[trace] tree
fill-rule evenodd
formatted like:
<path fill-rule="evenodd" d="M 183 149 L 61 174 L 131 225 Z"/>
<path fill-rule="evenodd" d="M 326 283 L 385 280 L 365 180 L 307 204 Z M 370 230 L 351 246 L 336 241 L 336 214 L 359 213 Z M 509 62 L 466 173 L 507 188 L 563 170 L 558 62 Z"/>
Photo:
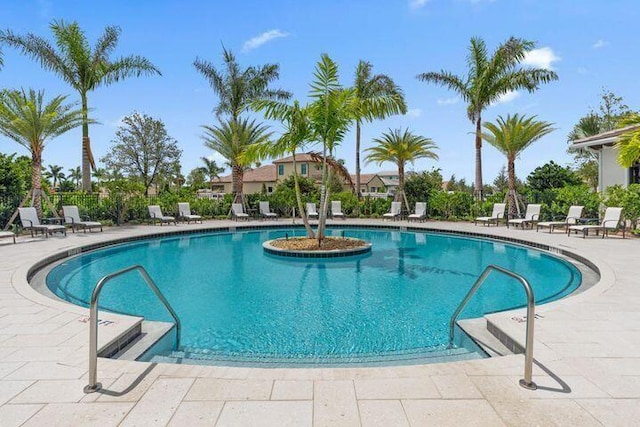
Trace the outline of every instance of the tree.
<path fill-rule="evenodd" d="M 405 193 L 410 206 L 414 206 L 415 202 L 427 202 L 432 191 L 442 191 L 443 179 L 440 168 L 433 168 L 430 170 L 412 174 L 405 179 L 404 188 Z"/>
<path fill-rule="evenodd" d="M 57 96 L 47 103 L 44 102 L 44 91 L 37 92 L 31 89 L 27 91 L 5 91 L 0 93 L 0 133 L 8 138 L 13 140 L 31 152 L 31 177 L 34 200 L 33 204 L 39 216 L 42 216 L 41 193 L 41 182 L 42 152 L 49 141 L 83 124 L 82 110 L 76 108 L 77 104 L 73 103 L 65 104 L 66 96 Z"/>
<path fill-rule="evenodd" d="M 140 180 L 144 188 L 144 193 L 147 197 L 149 188 L 159 175 L 167 175 L 171 173 L 179 162 L 182 151 L 178 148 L 176 140 L 170 137 L 167 133 L 164 123 L 147 115 L 135 112 L 122 120 L 123 124 L 118 129 L 110 151 L 101 161 L 105 163 L 107 168 L 120 171 L 132 178 L 136 178 Z"/>
<path fill-rule="evenodd" d="M 368 154 L 366 158 L 367 163 L 375 162 L 379 165 L 385 162 L 391 162 L 395 163 L 398 169 L 399 181 L 398 189 L 394 198 L 395 201 L 404 201 L 407 210 L 411 210 L 410 209 L 404 190 L 406 164 L 422 158 L 427 158 L 437 160 L 439 156 L 433 151 L 439 147 L 429 138 L 414 134 L 407 129 L 396 129 L 392 130 L 390 129 L 387 133 L 383 133 L 382 137 L 372 140 L 376 145 L 365 150 Z"/>
<path fill-rule="evenodd" d="M 620 122 L 623 127 L 632 127 L 632 128 L 620 136 L 616 144 L 616 148 L 619 150 L 618 159 L 619 164 L 623 167 L 628 168 L 632 166 L 637 162 L 640 161 L 640 114 L 634 114 L 627 117 Z"/>
<path fill-rule="evenodd" d="M 538 167 L 527 176 L 527 184 L 532 190 L 542 192 L 551 189 L 577 185 L 581 184 L 581 179 L 568 167 L 561 166 L 552 161 L 539 167 Z"/>
<path fill-rule="evenodd" d="M 82 179 L 82 173 L 81 168 L 82 167 L 78 166 L 77 167 L 69 169 L 69 173 L 68 178 L 73 182 L 76 189 L 80 188 L 80 184 Z"/>
<path fill-rule="evenodd" d="M 403 93 L 399 86 L 387 75 L 381 74 L 372 75 L 372 63 L 360 60 L 356 69 L 354 85 L 354 113 L 356 125 L 356 179 L 355 188 L 357 196 L 361 198 L 360 183 L 360 159 L 361 125 L 364 120 L 370 122 L 376 119 L 383 119 L 389 116 L 400 113 L 405 114 L 407 109 Z"/>
<path fill-rule="evenodd" d="M 543 121 L 536 120 L 536 116 L 527 117 L 516 114 L 512 116 L 508 114 L 506 118 L 499 116 L 495 123 L 485 123 L 484 126 L 487 132 L 482 133 L 482 138 L 507 157 L 507 161 L 509 213 L 513 215 L 519 211 L 516 190 L 515 159 L 527 148 L 533 143 L 554 130 L 551 123 Z"/>
<path fill-rule="evenodd" d="M 218 178 L 220 173 L 224 172 L 224 168 L 217 165 L 216 161 L 212 159 L 205 157 L 201 157 L 201 159 L 204 164 L 205 165 L 197 169 L 202 173 L 204 179 L 205 177 L 209 181 L 210 189 L 213 189 L 213 184 L 215 179 Z"/>
<path fill-rule="evenodd" d="M 483 185 L 481 152 L 482 146 L 482 113 L 487 107 L 496 102 L 503 96 L 509 92 L 525 89 L 531 93 L 538 89 L 539 85 L 558 79 L 557 74 L 550 70 L 538 68 L 525 68 L 520 66 L 527 52 L 535 48 L 535 43 L 524 39 L 512 37 L 498 47 L 490 58 L 484 40 L 475 37 L 471 39 L 467 60 L 468 68 L 466 77 L 459 77 L 448 71 L 432 72 L 423 73 L 417 76 L 419 80 L 438 84 L 456 92 L 467 104 L 467 115 L 471 122 L 475 123 L 475 191 L 476 197 L 481 197 Z"/>
<path fill-rule="evenodd" d="M 191 188 L 195 190 L 199 189 L 204 188 L 207 181 L 206 177 L 203 171 L 203 168 L 199 167 L 198 168 L 192 169 L 187 176 L 186 181 Z"/>
<path fill-rule="evenodd" d="M 52 189 L 56 189 L 58 183 L 65 179 L 65 175 L 62 171 L 64 167 L 57 165 L 48 165 L 47 170 L 45 173 L 45 177 L 48 179 L 52 179 Z"/>
<path fill-rule="evenodd" d="M 149 60 L 141 56 L 133 55 L 110 60 L 110 56 L 117 46 L 121 29 L 115 26 L 107 27 L 98 39 L 94 48 L 91 48 L 84 32 L 76 22 L 67 23 L 61 20 L 52 22 L 50 26 L 55 42 L 55 47 L 42 37 L 29 33 L 23 36 L 14 34 L 11 30 L 0 31 L 0 41 L 18 49 L 24 54 L 39 62 L 43 68 L 54 72 L 79 93 L 83 112 L 82 139 L 82 190 L 91 192 L 91 168 L 96 169 L 89 138 L 89 124 L 93 123 L 88 118 L 88 93 L 101 86 L 107 86 L 132 76 L 138 77 L 142 75 L 162 74 Z"/>
<path fill-rule="evenodd" d="M 24 197 L 25 192 L 28 190 L 31 176 L 31 160 L 26 156 L 19 156 L 15 153 L 11 154 L 4 154 L 0 153 L 0 197 Z"/>
<path fill-rule="evenodd" d="M 201 138 L 204 140 L 204 145 L 220 154 L 227 161 L 227 165 L 231 168 L 232 180 L 232 191 L 234 195 L 234 203 L 244 203 L 243 188 L 243 179 L 244 171 L 250 166 L 251 162 L 245 155 L 246 150 L 253 144 L 258 144 L 263 143 L 271 137 L 271 132 L 268 132 L 268 127 L 264 125 L 255 123 L 255 120 L 243 119 L 235 120 L 231 118 L 220 122 L 218 126 L 202 126 L 204 133 Z"/>

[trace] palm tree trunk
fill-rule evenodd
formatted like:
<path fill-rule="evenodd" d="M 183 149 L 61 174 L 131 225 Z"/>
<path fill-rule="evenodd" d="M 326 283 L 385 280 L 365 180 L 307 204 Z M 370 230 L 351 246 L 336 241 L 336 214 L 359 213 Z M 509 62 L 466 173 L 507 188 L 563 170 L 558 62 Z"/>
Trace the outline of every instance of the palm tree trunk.
<path fill-rule="evenodd" d="M 314 232 L 309 223 L 307 215 L 302 202 L 301 193 L 298 180 L 297 167 L 295 151 L 292 152 L 293 166 L 294 171 L 293 174 L 297 205 L 304 225 L 307 232 L 307 237 L 311 239 L 315 238 Z"/>
<path fill-rule="evenodd" d="M 409 212 L 409 207 L 404 193 L 405 173 L 405 164 L 401 161 L 398 165 L 398 172 L 399 178 L 398 189 L 394 197 L 394 201 L 404 202 L 406 208 Z"/>
<path fill-rule="evenodd" d="M 234 195 L 234 199 L 233 203 L 244 203 L 243 192 L 243 173 L 244 171 L 242 167 L 235 164 L 232 168 L 232 192 Z"/>
<path fill-rule="evenodd" d="M 318 246 L 321 246 L 322 242 L 324 238 L 324 233 L 327 216 L 327 202 L 329 189 L 327 183 L 328 185 L 328 178 L 327 163 L 326 159 L 327 155 L 327 144 L 326 139 L 323 144 L 323 158 L 321 190 L 320 210 L 319 217 L 319 222 L 316 236 L 318 240 Z"/>
<path fill-rule="evenodd" d="M 42 207 L 41 192 L 41 154 L 36 152 L 32 153 L 32 184 L 33 202 L 33 206 L 36 210 L 39 219 L 43 217 Z"/>
<path fill-rule="evenodd" d="M 82 132 L 82 191 L 91 192 L 91 175 L 90 148 L 90 143 L 88 125 L 88 108 L 86 94 L 81 94 L 82 102 L 82 113 L 83 117 Z"/>
<path fill-rule="evenodd" d="M 360 164 L 360 151 L 361 131 L 360 122 L 356 120 L 356 151 L 355 155 L 356 169 L 356 181 L 355 186 L 356 194 L 359 200 L 362 198 L 361 189 L 361 178 L 360 173 L 361 175 Z"/>
<path fill-rule="evenodd" d="M 517 202 L 515 185 L 516 181 L 515 176 L 515 157 L 508 157 L 508 190 L 509 216 L 514 217 L 517 213 Z"/>
<path fill-rule="evenodd" d="M 479 200 L 481 200 L 483 191 L 482 168 L 482 160 L 481 151 L 482 147 L 481 128 L 481 118 L 479 113 L 476 122 L 475 145 L 475 170 L 474 193 L 475 197 Z"/>

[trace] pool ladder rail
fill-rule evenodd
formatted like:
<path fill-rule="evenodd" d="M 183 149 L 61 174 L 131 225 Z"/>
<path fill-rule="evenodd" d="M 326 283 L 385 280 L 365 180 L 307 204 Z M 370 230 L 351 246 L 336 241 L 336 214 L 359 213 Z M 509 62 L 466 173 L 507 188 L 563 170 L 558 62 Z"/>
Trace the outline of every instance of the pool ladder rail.
<path fill-rule="evenodd" d="M 106 283 L 115 278 L 128 273 L 132 271 L 137 270 L 149 287 L 154 293 L 169 312 L 175 321 L 176 331 L 176 349 L 180 348 L 181 323 L 176 313 L 155 283 L 142 265 L 134 265 L 102 277 L 97 283 L 92 293 L 90 301 L 90 312 L 89 325 L 90 329 L 89 340 L 89 384 L 83 388 L 85 393 L 92 393 L 101 389 L 101 384 L 97 380 L 97 353 L 98 321 L 98 299 L 101 291 Z"/>
<path fill-rule="evenodd" d="M 536 390 L 537 386 L 532 380 L 533 348 L 534 331 L 535 309 L 535 300 L 533 290 L 528 281 L 522 276 L 516 273 L 501 267 L 494 265 L 488 265 L 476 281 L 460 304 L 450 320 L 449 329 L 450 327 L 450 334 L 449 341 L 450 347 L 453 345 L 455 324 L 458 317 L 469 301 L 480 287 L 481 287 L 491 272 L 496 271 L 518 280 L 522 285 L 526 293 L 527 299 L 526 332 L 524 378 L 519 381 L 520 386 L 529 390 Z"/>

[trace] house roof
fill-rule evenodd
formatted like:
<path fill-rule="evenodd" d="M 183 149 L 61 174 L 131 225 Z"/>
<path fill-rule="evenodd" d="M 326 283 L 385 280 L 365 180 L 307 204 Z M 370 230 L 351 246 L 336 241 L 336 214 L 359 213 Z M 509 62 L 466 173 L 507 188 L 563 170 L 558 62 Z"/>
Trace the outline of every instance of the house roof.
<path fill-rule="evenodd" d="M 582 148 L 606 145 L 613 145 L 617 140 L 619 136 L 629 131 L 640 130 L 640 125 L 632 125 L 616 129 L 580 139 L 574 141 L 571 148 Z"/>
<path fill-rule="evenodd" d="M 366 184 L 370 182 L 377 174 L 360 174 L 360 178 L 361 184 Z M 353 182 L 355 183 L 356 179 L 356 175 L 354 174 L 352 174 L 350 175 Z"/>
<path fill-rule="evenodd" d="M 300 154 L 296 154 L 296 162 L 312 162 L 313 160 L 310 154 L 308 153 L 302 153 Z M 274 164 L 281 163 L 288 163 L 293 162 L 293 156 L 290 156 L 278 159 L 277 159 L 273 161 Z"/>
<path fill-rule="evenodd" d="M 263 166 L 250 170 L 244 172 L 243 182 L 275 182 L 277 174 L 276 166 L 272 164 Z M 227 175 L 213 181 L 216 183 L 228 183 L 232 182 L 232 175 Z"/>

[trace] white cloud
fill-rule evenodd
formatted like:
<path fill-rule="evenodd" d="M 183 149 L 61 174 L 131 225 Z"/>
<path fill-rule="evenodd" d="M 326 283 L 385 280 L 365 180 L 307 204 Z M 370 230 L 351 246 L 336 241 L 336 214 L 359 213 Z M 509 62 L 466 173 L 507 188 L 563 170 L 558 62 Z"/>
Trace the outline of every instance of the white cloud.
<path fill-rule="evenodd" d="M 438 99 L 437 102 L 438 105 L 452 105 L 458 103 L 459 99 L 455 97 L 451 97 L 453 98 Z"/>
<path fill-rule="evenodd" d="M 509 91 L 504 94 L 500 96 L 498 100 L 497 100 L 491 105 L 496 105 L 510 102 L 514 100 L 520 96 L 520 93 L 516 91 Z"/>
<path fill-rule="evenodd" d="M 410 0 L 409 3 L 409 5 L 410 9 L 415 10 L 421 9 L 423 7 L 431 0 Z"/>
<path fill-rule="evenodd" d="M 592 47 L 595 49 L 603 48 L 604 47 L 609 45 L 610 43 L 607 41 L 602 39 L 598 39 L 596 43 L 594 43 Z"/>
<path fill-rule="evenodd" d="M 560 61 L 561 57 L 557 56 L 550 47 L 543 47 L 538 49 L 534 49 L 526 53 L 522 63 L 528 65 L 535 67 L 549 70 L 553 70 L 553 62 Z"/>
<path fill-rule="evenodd" d="M 247 53 L 252 50 L 257 48 L 275 39 L 280 38 L 288 37 L 290 35 L 278 29 L 274 29 L 265 32 L 246 41 L 243 45 L 242 50 L 243 53 Z"/>
<path fill-rule="evenodd" d="M 423 111 L 419 108 L 415 108 L 411 109 L 408 109 L 406 115 L 407 116 L 411 118 L 417 118 L 421 116 L 422 112 Z"/>

